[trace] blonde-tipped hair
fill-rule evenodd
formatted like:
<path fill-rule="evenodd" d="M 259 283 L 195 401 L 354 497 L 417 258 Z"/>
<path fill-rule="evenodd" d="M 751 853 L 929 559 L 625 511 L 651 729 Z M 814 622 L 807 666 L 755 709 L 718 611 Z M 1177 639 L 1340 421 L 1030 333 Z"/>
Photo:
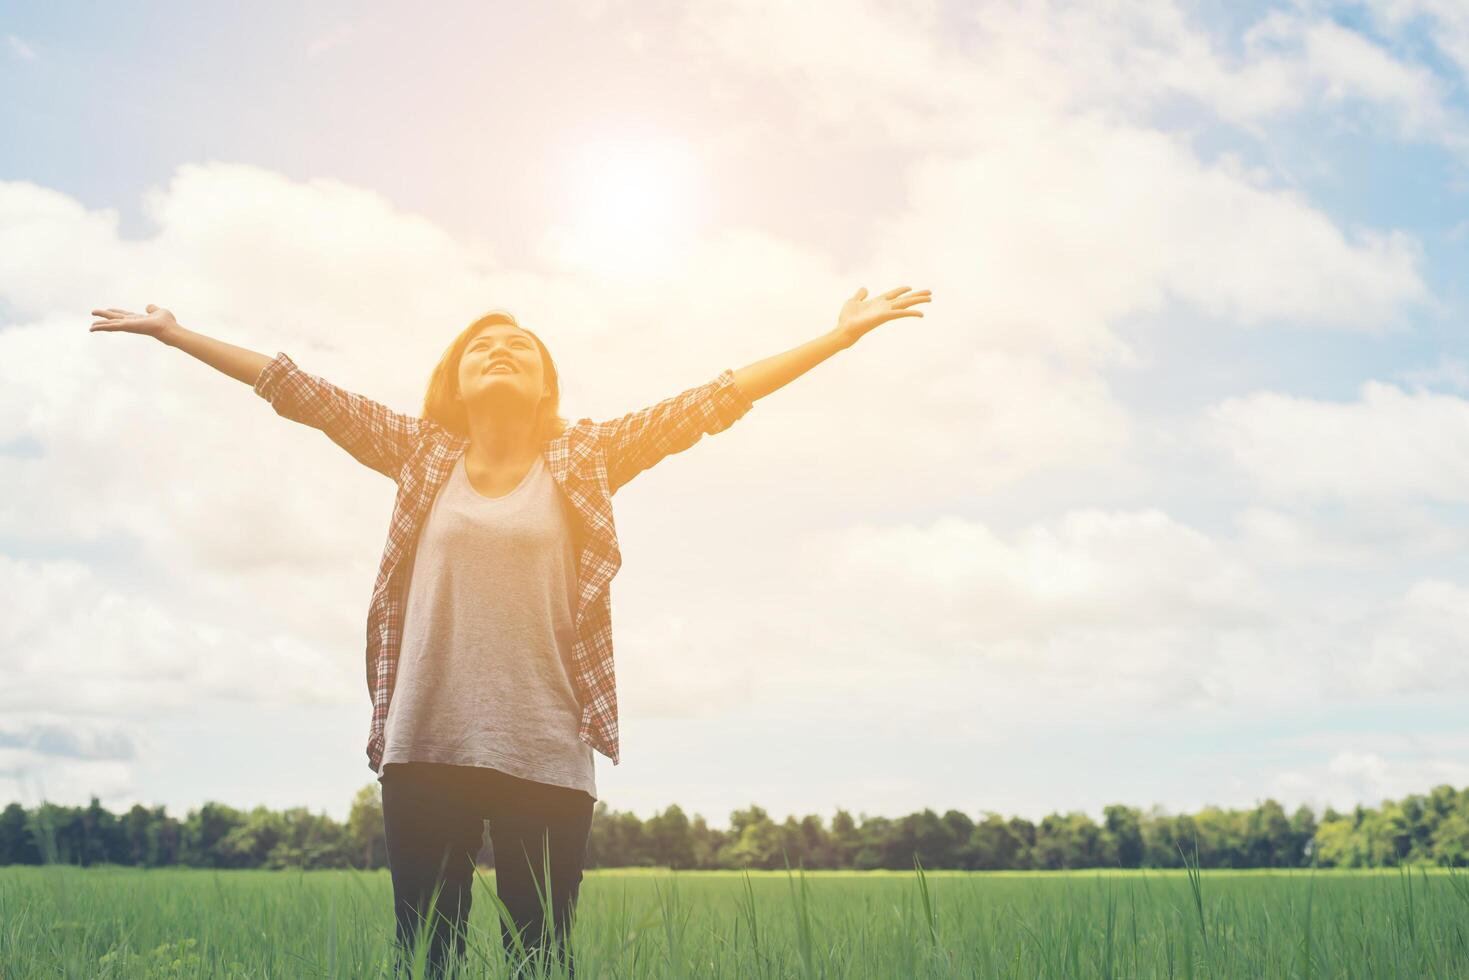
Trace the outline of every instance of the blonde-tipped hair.
<path fill-rule="evenodd" d="M 459 393 L 458 381 L 460 360 L 468 344 L 483 327 L 497 323 L 511 324 L 522 330 L 534 340 L 540 352 L 546 386 L 550 391 L 537 406 L 540 423 L 538 442 L 543 443 L 561 434 L 570 423 L 559 415 L 559 377 L 553 360 L 546 346 L 534 332 L 520 325 L 513 315 L 503 310 L 497 310 L 480 316 L 460 332 L 449 346 L 432 372 L 424 400 L 423 417 L 464 438 L 470 437 L 466 405 L 456 397 Z"/>

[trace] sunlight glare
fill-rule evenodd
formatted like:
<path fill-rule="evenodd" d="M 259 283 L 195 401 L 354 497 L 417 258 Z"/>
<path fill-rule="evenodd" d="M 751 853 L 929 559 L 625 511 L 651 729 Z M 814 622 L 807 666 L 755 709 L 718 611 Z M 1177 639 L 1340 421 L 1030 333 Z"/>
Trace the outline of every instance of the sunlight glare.
<path fill-rule="evenodd" d="M 696 234 L 699 197 L 696 181 L 697 162 L 687 146 L 674 140 L 632 140 L 585 144 L 564 169 L 564 218 L 549 229 L 545 246 L 549 257 L 559 264 L 579 268 L 605 279 L 645 281 L 662 278 L 674 273 Z"/>

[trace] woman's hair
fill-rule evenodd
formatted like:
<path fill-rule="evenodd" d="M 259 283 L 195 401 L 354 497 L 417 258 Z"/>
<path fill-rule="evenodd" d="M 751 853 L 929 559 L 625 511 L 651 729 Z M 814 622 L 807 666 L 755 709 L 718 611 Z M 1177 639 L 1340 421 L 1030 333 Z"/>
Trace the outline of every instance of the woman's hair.
<path fill-rule="evenodd" d="M 549 392 L 539 403 L 540 430 L 537 435 L 538 443 L 543 443 L 561 434 L 570 423 L 559 415 L 559 377 L 551 354 L 536 334 L 518 323 L 513 315 L 503 310 L 496 310 L 479 317 L 460 332 L 443 355 L 431 375 L 424 401 L 423 417 L 437 423 L 454 434 L 466 438 L 470 436 L 466 405 L 456 397 L 459 393 L 458 381 L 460 360 L 467 345 L 483 327 L 496 323 L 511 323 L 532 337 L 540 351 L 545 382 Z"/>

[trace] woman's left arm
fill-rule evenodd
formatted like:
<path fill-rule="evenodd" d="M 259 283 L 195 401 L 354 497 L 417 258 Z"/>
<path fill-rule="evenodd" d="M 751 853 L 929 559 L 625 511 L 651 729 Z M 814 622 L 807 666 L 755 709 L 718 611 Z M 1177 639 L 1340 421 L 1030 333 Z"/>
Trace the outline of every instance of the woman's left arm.
<path fill-rule="evenodd" d="M 845 349 L 880 324 L 901 317 L 923 317 L 923 312 L 907 308 L 931 300 L 930 290 L 912 292 L 909 287 L 898 287 L 869 299 L 865 288 L 860 289 L 842 306 L 836 327 L 814 340 L 733 371 L 736 384 L 753 401 L 782 387 L 840 350 Z"/>
<path fill-rule="evenodd" d="M 667 456 L 690 448 L 706 434 L 715 434 L 728 428 L 752 406 L 754 400 L 778 389 L 838 351 L 850 346 L 879 324 L 899 317 L 924 315 L 906 308 L 929 300 L 929 290 L 912 293 L 903 286 L 867 300 L 865 288 L 861 289 L 842 306 L 836 327 L 815 340 L 736 370 L 726 369 L 710 381 L 660 401 L 655 405 L 609 420 L 592 423 L 592 432 L 603 448 L 608 474 L 609 489 L 612 493 Z"/>

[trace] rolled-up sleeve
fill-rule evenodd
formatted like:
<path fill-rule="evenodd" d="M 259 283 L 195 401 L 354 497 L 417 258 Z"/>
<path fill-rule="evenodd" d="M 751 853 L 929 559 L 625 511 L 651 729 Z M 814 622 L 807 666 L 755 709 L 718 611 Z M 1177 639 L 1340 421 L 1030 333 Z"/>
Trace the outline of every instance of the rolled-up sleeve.
<path fill-rule="evenodd" d="M 278 352 L 274 358 L 261 370 L 253 387 L 254 392 L 269 402 L 273 402 L 275 390 L 283 376 L 290 370 L 299 370 L 291 359 L 284 352 Z"/>
<path fill-rule="evenodd" d="M 614 491 L 667 456 L 688 449 L 707 434 L 715 434 L 728 428 L 752 407 L 753 402 L 735 381 L 733 371 L 726 369 L 710 381 L 663 400 L 654 405 L 596 425 L 596 431 L 606 457 L 610 489 Z"/>
<path fill-rule="evenodd" d="M 346 390 L 300 369 L 285 353 L 279 352 L 260 372 L 253 387 L 255 393 L 269 402 L 278 415 L 320 430 L 361 463 L 396 480 L 409 456 L 430 423 L 418 417 L 396 412 L 369 398 Z"/>

